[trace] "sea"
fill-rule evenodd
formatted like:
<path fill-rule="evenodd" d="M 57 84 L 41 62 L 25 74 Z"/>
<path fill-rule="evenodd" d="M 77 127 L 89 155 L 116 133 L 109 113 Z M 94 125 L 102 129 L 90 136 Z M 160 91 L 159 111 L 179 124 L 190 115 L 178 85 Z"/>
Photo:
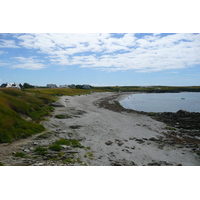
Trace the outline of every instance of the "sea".
<path fill-rule="evenodd" d="M 191 112 L 200 112 L 200 92 L 182 92 L 180 93 L 146 93 L 132 94 L 128 96 L 124 99 L 120 101 L 120 104 L 125 108 L 139 111 L 150 112 L 157 112 L 155 113 L 164 112 L 176 112 L 180 110 L 183 110 Z"/>

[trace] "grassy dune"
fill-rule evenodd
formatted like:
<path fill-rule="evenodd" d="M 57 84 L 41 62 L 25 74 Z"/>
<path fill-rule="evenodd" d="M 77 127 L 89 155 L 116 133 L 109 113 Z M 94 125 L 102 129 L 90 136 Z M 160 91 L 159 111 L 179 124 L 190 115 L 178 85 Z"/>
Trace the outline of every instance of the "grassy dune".
<path fill-rule="evenodd" d="M 41 94 L 37 96 L 36 94 L 32 93 L 25 92 L 17 89 L 0 89 L 0 142 L 11 142 L 16 139 L 23 138 L 27 137 L 33 134 L 41 132 L 45 130 L 43 126 L 38 123 L 45 118 L 43 117 L 47 115 L 52 111 L 52 107 L 47 104 L 55 100 L 53 97 Z M 29 121 L 25 120 L 29 117 Z"/>
<path fill-rule="evenodd" d="M 59 96 L 66 95 L 72 96 L 75 95 L 88 94 L 94 91 L 93 90 L 74 89 L 66 88 L 62 89 L 58 88 L 54 89 L 27 89 L 23 90 L 7 88 L 0 88 L 0 143 L 8 142 L 12 142 L 14 140 L 21 138 L 25 138 L 33 134 L 39 133 L 45 130 L 45 129 L 39 122 L 44 119 L 45 116 L 49 115 L 53 108 L 49 104 L 57 100 Z M 29 119 L 27 122 L 27 118 Z M 99 91 L 101 90 L 94 90 Z"/>

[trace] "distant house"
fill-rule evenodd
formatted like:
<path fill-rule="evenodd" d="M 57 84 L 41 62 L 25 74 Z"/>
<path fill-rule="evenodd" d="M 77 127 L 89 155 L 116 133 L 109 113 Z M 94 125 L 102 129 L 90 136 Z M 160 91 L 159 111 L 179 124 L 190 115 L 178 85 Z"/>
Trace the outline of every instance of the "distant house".
<path fill-rule="evenodd" d="M 22 85 L 17 83 L 4 83 L 0 86 L 6 88 L 12 88 L 21 89 L 22 87 Z"/>
<path fill-rule="evenodd" d="M 88 85 L 84 85 L 83 84 L 82 89 L 90 89 L 90 86 Z"/>
<path fill-rule="evenodd" d="M 69 88 L 69 86 L 67 85 L 60 85 L 59 88 Z"/>
<path fill-rule="evenodd" d="M 72 84 L 68 86 L 70 87 L 68 88 L 76 89 L 76 85 Z"/>
<path fill-rule="evenodd" d="M 55 84 L 47 84 L 46 87 L 49 88 L 57 88 L 57 85 Z"/>

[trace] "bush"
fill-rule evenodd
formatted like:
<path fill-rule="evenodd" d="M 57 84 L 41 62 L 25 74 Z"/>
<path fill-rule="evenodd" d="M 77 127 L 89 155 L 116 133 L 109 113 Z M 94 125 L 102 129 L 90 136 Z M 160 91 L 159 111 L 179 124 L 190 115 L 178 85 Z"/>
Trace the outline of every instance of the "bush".
<path fill-rule="evenodd" d="M 36 147 L 34 151 L 34 153 L 35 151 L 37 155 L 42 155 L 43 156 L 47 154 L 47 148 L 40 147 Z"/>
<path fill-rule="evenodd" d="M 22 152 L 17 152 L 13 155 L 16 157 L 20 157 L 22 158 L 26 157 L 26 154 Z"/>
<path fill-rule="evenodd" d="M 51 144 L 53 145 L 49 146 L 49 149 L 53 151 L 61 151 L 62 149 L 62 147 L 60 145 L 56 144 Z"/>

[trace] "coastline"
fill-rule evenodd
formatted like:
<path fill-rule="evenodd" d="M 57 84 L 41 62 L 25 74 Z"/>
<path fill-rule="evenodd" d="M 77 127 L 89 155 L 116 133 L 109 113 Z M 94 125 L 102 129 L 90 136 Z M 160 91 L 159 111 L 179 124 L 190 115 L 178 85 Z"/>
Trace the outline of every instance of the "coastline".
<path fill-rule="evenodd" d="M 43 156 L 34 159 L 28 158 L 17 158 L 13 161 L 13 155 L 9 155 L 2 161 L 7 165 L 26 165 L 49 166 L 53 165 L 57 166 L 64 165 L 76 166 L 78 165 L 101 166 L 178 166 L 200 166 L 200 161 L 195 152 L 190 150 L 195 147 L 181 148 L 175 144 L 171 137 L 167 137 L 172 130 L 166 129 L 167 125 L 161 121 L 157 121 L 146 113 L 125 109 L 117 102 L 124 98 L 131 93 L 113 93 L 108 92 L 104 93 L 94 93 L 89 95 L 73 96 L 62 96 L 56 103 L 55 111 L 42 123 L 50 134 L 47 138 L 37 139 L 37 137 L 43 133 L 37 135 L 22 145 L 17 148 L 33 157 L 34 153 L 33 149 L 36 147 L 46 148 L 54 142 L 62 138 L 78 140 L 84 148 L 69 148 L 63 145 L 63 149 L 60 153 L 56 152 L 50 153 L 54 155 L 55 159 L 49 159 Z M 58 119 L 57 115 L 66 117 Z M 72 162 L 68 162 L 70 156 Z M 57 154 L 62 155 L 60 158 Z M 11 144 L 7 146 L 13 146 Z M 72 152 L 74 157 L 72 158 Z"/>

